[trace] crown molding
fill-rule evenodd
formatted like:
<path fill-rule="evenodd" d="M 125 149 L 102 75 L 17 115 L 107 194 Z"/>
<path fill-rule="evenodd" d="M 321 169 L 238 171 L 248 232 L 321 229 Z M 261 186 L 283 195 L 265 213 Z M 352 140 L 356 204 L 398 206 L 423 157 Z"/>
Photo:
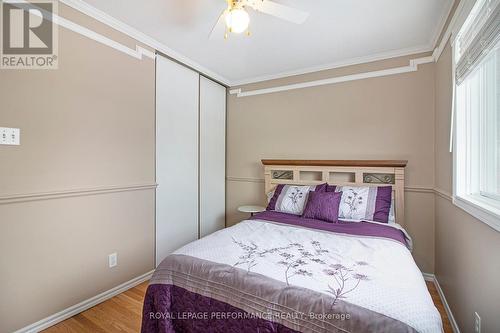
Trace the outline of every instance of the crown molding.
<path fill-rule="evenodd" d="M 296 70 L 283 72 L 276 74 L 260 76 L 231 82 L 231 87 L 236 87 L 249 84 L 284 78 L 292 76 L 308 74 L 321 71 L 368 63 L 416 54 L 430 52 L 434 50 L 431 44 L 424 45 L 396 50 L 374 54 L 367 56 L 352 58 L 348 60 L 335 62 L 316 66 L 308 67 Z"/>
<path fill-rule="evenodd" d="M 39 12 L 36 11 L 32 13 L 37 16 L 41 16 L 43 12 L 52 18 L 49 19 L 55 24 L 62 27 L 105 45 L 139 60 L 143 60 L 143 56 L 153 59 L 155 58 L 155 53 L 138 45 L 133 49 L 116 41 L 87 28 L 72 21 L 62 17 L 55 13 L 49 14 L 42 8 L 38 7 Z M 9 3 L 14 5 L 30 3 L 26 0 L 4 0 L 5 3 Z"/>
<path fill-rule="evenodd" d="M 230 90 L 229 93 L 238 97 L 245 97 L 266 94 L 274 93 L 305 88 L 315 87 L 320 86 L 365 79 L 414 72 L 418 71 L 418 66 L 423 64 L 432 63 L 435 61 L 433 56 L 411 59 L 408 66 L 399 67 L 374 71 L 359 73 L 343 76 L 330 78 L 319 80 L 309 81 L 286 85 L 272 87 L 268 88 L 246 91 L 244 91 L 240 88 Z"/>
<path fill-rule="evenodd" d="M 453 6 L 453 1 L 450 1 L 449 7 L 441 17 L 439 25 L 428 44 L 369 55 L 352 59 L 294 70 L 279 73 L 240 80 L 231 80 L 209 69 L 195 61 L 168 47 L 162 43 L 132 27 L 122 21 L 115 18 L 81 0 L 60 0 L 60 2 L 112 28 L 125 34 L 134 39 L 195 70 L 208 77 L 220 82 L 225 85 L 231 87 L 288 77 L 354 65 L 366 63 L 432 51 L 435 44 L 440 35 L 449 14 Z"/>
<path fill-rule="evenodd" d="M 334 77 L 321 80 L 308 81 L 292 84 L 248 91 L 244 91 L 240 88 L 231 89 L 228 93 L 242 97 L 273 93 L 291 90 L 338 83 L 377 77 L 413 72 L 418 71 L 418 65 L 429 63 L 437 62 L 450 39 L 452 44 L 454 37 L 472 9 L 476 0 L 462 0 L 457 7 L 453 16 L 450 21 L 447 28 L 442 37 L 438 46 L 434 48 L 432 55 L 428 57 L 419 58 L 410 60 L 409 66 L 398 67 L 376 71 L 353 74 L 339 77 Z M 437 39 L 441 35 L 441 31 L 439 31 Z M 448 9 L 448 16 L 452 7 Z M 447 18 L 440 20 L 446 22 Z M 442 29 L 444 29 L 444 22 Z"/>
<path fill-rule="evenodd" d="M 435 31 L 431 40 L 429 44 L 431 45 L 433 49 L 436 48 L 439 41 L 439 37 L 440 37 L 445 27 L 446 23 L 446 22 L 452 11 L 455 0 L 448 0 L 448 5 L 447 9 L 443 12 L 438 24 L 436 27 Z"/>
<path fill-rule="evenodd" d="M 137 59 L 141 60 L 145 56 L 151 59 L 155 59 L 155 53 L 140 46 L 137 44 L 135 50 L 113 40 L 94 31 L 84 27 L 60 16 L 53 13 L 53 22 L 60 26 L 68 29 L 81 35 L 108 46 L 126 54 Z"/>
<path fill-rule="evenodd" d="M 60 2 L 88 16 L 93 18 L 102 23 L 142 43 L 191 68 L 199 72 L 203 75 L 230 86 L 230 80 L 217 73 L 214 72 L 191 59 L 166 46 L 166 45 L 115 18 L 92 6 L 81 0 L 60 0 Z"/>
<path fill-rule="evenodd" d="M 150 47 L 186 66 L 229 87 L 235 87 L 243 85 L 310 73 L 332 69 L 361 64 L 415 54 L 429 52 L 434 50 L 433 56 L 437 61 L 443 49 L 451 34 L 449 31 L 452 26 L 457 12 L 463 12 L 462 7 L 464 2 L 469 3 L 475 0 L 467 0 L 461 1 L 452 20 L 449 25 L 448 29 L 443 35 L 440 46 L 434 49 L 437 42 L 453 6 L 454 1 L 450 1 L 447 9 L 443 14 L 437 27 L 428 44 L 419 46 L 384 52 L 337 62 L 331 63 L 268 75 L 261 76 L 240 80 L 231 80 L 209 69 L 195 61 L 168 47 L 157 40 L 147 35 L 81 0 L 60 0 L 60 2 Z M 117 43 L 88 29 L 81 27 L 82 29 L 69 29 L 91 38 L 95 35 L 100 35 L 95 40 L 115 48 L 140 59 L 143 54 L 151 58 L 151 53 L 140 46 L 136 46 L 136 50 L 125 50 Z M 69 21 L 70 25 L 75 25 L 73 22 Z"/>
<path fill-rule="evenodd" d="M 386 52 L 372 54 L 367 56 L 352 58 L 348 60 L 341 61 L 289 71 L 282 72 L 277 74 L 265 75 L 231 82 L 231 87 L 236 87 L 249 84 L 284 78 L 292 76 L 307 74 L 321 71 L 362 64 L 383 60 L 433 51 L 445 26 L 447 20 L 450 14 L 454 4 L 454 0 L 448 0 L 448 5 L 443 12 L 435 29 L 435 30 L 427 44 L 414 47 L 405 48 Z"/>
<path fill-rule="evenodd" d="M 458 5 L 453 16 L 450 21 L 446 30 L 444 33 L 438 46 L 434 49 L 433 56 L 436 62 L 438 61 L 441 55 L 449 40 L 451 40 L 452 46 L 456 35 L 472 9 L 476 1 L 477 0 L 461 0 Z"/>

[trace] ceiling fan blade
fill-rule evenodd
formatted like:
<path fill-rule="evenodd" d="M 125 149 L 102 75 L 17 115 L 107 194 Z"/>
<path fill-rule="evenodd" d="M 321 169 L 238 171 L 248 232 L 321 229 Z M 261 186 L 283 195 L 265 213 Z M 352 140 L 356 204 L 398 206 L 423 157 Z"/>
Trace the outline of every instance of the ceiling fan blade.
<path fill-rule="evenodd" d="M 293 23 L 300 24 L 304 23 L 308 17 L 309 13 L 288 6 L 282 5 L 272 1 L 268 0 L 247 0 L 246 4 L 255 10 Z"/>
<path fill-rule="evenodd" d="M 226 8 L 225 10 L 223 10 L 218 19 L 214 25 L 209 35 L 209 40 L 222 39 L 224 38 L 225 30 L 225 25 L 224 20 L 227 10 Z"/>

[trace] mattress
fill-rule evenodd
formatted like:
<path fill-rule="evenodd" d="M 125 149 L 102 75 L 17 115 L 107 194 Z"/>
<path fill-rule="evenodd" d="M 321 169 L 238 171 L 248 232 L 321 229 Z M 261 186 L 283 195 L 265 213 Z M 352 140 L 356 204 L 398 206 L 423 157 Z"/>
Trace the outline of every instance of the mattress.
<path fill-rule="evenodd" d="M 329 223 L 276 212 L 263 212 L 253 217 L 184 246 L 169 256 L 158 266 L 148 286 L 143 309 L 142 332 L 379 332 L 442 332 L 441 318 L 428 292 L 423 278 L 411 255 L 411 239 L 401 225 L 370 222 L 349 222 Z"/>

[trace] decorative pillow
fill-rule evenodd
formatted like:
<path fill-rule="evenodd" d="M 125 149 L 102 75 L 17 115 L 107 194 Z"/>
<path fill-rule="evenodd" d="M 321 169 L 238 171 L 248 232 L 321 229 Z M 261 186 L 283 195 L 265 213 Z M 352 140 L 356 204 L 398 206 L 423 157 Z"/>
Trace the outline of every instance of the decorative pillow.
<path fill-rule="evenodd" d="M 302 215 L 304 207 L 310 191 L 326 192 L 327 183 L 315 186 L 290 185 L 278 184 L 268 205 L 266 210 L 270 210 L 297 215 Z"/>
<path fill-rule="evenodd" d="M 374 221 L 388 223 L 391 209 L 392 195 L 392 186 L 371 186 L 363 187 L 337 186 L 327 185 L 327 192 L 343 192 L 339 210 L 339 219 L 362 221 L 363 220 Z"/>
<path fill-rule="evenodd" d="M 395 218 L 395 209 L 394 196 L 391 201 L 390 211 L 389 214 L 388 223 L 396 223 Z"/>
<path fill-rule="evenodd" d="M 337 222 L 339 213 L 339 207 L 342 195 L 342 192 L 317 192 L 311 191 L 309 194 L 307 203 L 304 210 L 302 217 L 306 218 L 315 219 L 321 220 L 334 223 Z"/>

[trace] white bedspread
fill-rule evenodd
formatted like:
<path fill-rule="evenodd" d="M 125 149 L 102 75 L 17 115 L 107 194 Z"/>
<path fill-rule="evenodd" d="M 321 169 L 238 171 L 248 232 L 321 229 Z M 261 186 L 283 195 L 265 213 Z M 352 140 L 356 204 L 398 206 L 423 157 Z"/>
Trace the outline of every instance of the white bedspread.
<path fill-rule="evenodd" d="M 425 282 L 408 249 L 397 241 L 332 233 L 327 231 L 314 230 L 261 220 L 246 220 L 187 245 L 175 252 L 223 264 L 231 265 L 270 277 L 294 285 L 325 293 L 346 302 L 360 306 L 393 318 L 405 323 L 420 332 L 442 332 L 441 318 L 427 290 Z"/>

